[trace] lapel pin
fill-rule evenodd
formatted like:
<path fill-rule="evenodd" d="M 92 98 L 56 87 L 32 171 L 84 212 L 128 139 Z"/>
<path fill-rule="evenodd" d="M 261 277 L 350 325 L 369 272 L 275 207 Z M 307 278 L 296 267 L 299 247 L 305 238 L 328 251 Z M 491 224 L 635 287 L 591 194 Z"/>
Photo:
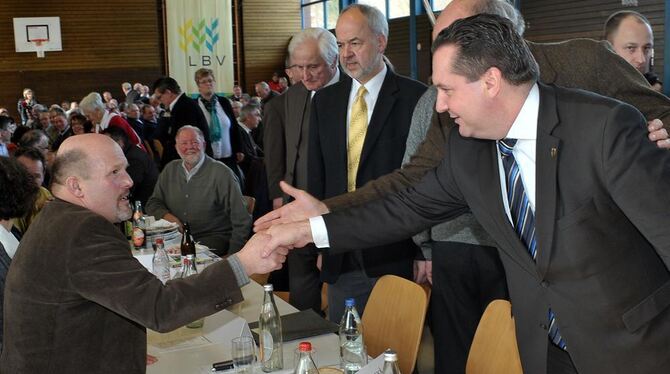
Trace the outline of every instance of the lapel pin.
<path fill-rule="evenodd" d="M 555 158 L 557 157 L 558 149 L 556 147 L 552 147 L 550 152 L 551 156 L 551 158 Z"/>

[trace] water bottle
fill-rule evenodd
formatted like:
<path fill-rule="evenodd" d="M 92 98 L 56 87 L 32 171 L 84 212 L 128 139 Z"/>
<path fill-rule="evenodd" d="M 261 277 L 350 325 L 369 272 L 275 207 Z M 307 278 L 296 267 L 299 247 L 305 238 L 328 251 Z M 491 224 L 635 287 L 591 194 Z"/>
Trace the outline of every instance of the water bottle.
<path fill-rule="evenodd" d="M 299 359 L 295 368 L 294 374 L 320 374 L 315 364 L 311 355 L 312 347 L 310 342 L 301 342 L 298 347 L 299 353 Z"/>
<path fill-rule="evenodd" d="M 177 276 L 180 278 L 185 278 L 189 277 L 198 273 L 195 260 L 195 255 L 187 255 L 183 260 L 183 264 L 181 273 Z M 187 328 L 201 328 L 204 323 L 204 318 L 201 318 L 186 325 Z"/>
<path fill-rule="evenodd" d="M 345 310 L 339 328 L 341 368 L 343 369 L 345 374 L 351 374 L 355 373 L 363 367 L 367 362 L 367 355 L 365 349 L 363 338 L 363 327 L 358 313 L 355 307 L 355 301 L 352 297 L 345 300 Z"/>
<path fill-rule="evenodd" d="M 399 371 L 397 360 L 397 356 L 396 352 L 390 349 L 386 349 L 384 353 L 384 364 L 382 374 L 401 374 L 400 369 Z"/>
<path fill-rule="evenodd" d="M 282 332 L 281 322 L 279 313 L 273 297 L 273 284 L 266 284 L 264 287 L 264 297 L 259 320 L 260 351 L 262 368 L 263 372 L 270 372 L 282 369 L 283 365 Z"/>
<path fill-rule="evenodd" d="M 164 248 L 164 242 L 162 238 L 157 238 L 154 243 L 154 253 L 152 261 L 152 272 L 164 285 L 170 278 L 170 261 L 167 253 Z"/>

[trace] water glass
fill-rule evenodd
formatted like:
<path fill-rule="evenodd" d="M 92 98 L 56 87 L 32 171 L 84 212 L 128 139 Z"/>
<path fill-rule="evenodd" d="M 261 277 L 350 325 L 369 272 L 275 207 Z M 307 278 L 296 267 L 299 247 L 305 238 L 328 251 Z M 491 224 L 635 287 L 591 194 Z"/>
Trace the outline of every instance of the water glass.
<path fill-rule="evenodd" d="M 243 336 L 232 339 L 232 358 L 235 372 L 239 374 L 249 374 L 253 373 L 253 367 L 256 360 L 255 351 L 255 343 L 252 337 L 248 336 Z"/>

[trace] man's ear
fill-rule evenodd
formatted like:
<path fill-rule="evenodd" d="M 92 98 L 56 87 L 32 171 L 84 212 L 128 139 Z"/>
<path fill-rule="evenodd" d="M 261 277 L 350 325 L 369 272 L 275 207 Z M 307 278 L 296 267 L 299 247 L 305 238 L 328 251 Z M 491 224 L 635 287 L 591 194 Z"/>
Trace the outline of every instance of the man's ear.
<path fill-rule="evenodd" d="M 78 198 L 83 198 L 84 194 L 79 183 L 79 179 L 75 176 L 71 176 L 66 179 L 65 184 L 65 185 L 67 189 L 70 193 Z"/>
<path fill-rule="evenodd" d="M 482 75 L 481 79 L 485 91 L 490 98 L 494 98 L 499 94 L 502 87 L 503 79 L 501 71 L 496 67 L 491 67 Z"/>

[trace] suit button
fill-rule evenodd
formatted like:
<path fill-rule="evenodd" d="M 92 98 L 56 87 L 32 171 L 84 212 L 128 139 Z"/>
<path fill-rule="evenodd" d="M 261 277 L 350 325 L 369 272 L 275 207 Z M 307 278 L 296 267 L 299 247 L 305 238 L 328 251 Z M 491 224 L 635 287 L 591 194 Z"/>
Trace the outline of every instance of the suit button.
<path fill-rule="evenodd" d="M 542 280 L 541 285 L 544 288 L 548 288 L 549 286 L 549 282 L 545 281 L 543 281 Z"/>
<path fill-rule="evenodd" d="M 543 330 L 547 330 L 548 328 L 548 326 L 546 324 L 542 323 L 539 325 Z"/>

